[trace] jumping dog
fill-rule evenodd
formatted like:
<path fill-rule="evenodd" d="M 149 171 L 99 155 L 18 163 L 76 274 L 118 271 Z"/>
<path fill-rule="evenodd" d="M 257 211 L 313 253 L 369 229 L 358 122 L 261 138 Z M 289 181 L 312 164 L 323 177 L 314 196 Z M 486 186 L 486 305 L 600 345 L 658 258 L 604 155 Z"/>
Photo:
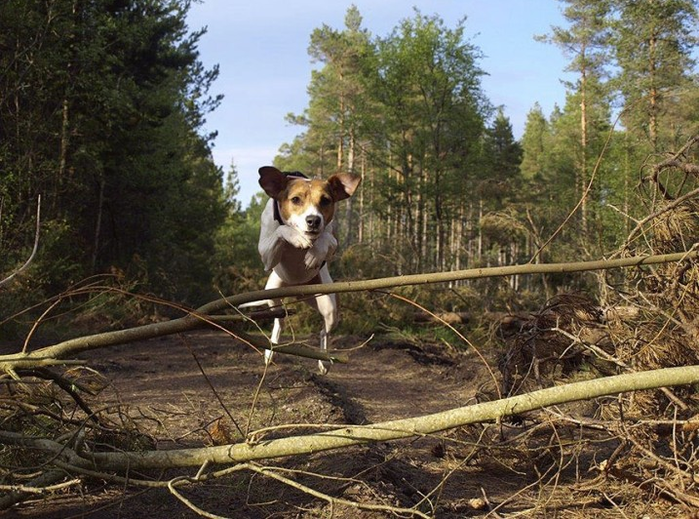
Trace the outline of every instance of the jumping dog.
<path fill-rule="evenodd" d="M 270 198 L 262 214 L 258 249 L 266 271 L 271 271 L 265 287 L 269 289 L 307 284 L 332 283 L 327 263 L 336 251 L 338 244 L 335 234 L 335 211 L 337 203 L 353 195 L 362 178 L 353 174 L 339 173 L 324 179 L 310 179 L 297 172 L 287 173 L 269 165 L 259 169 L 259 184 Z M 308 303 L 318 310 L 324 321 L 324 326 L 320 333 L 320 349 L 327 352 L 329 335 L 339 319 L 336 294 L 315 295 Z M 274 322 L 271 338 L 272 345 L 279 344 L 284 321 L 278 317 Z M 331 362 L 319 361 L 319 370 L 323 375 L 329 370 Z M 271 362 L 273 350 L 267 349 L 265 353 L 265 363 Z M 280 300 L 270 300 L 268 304 L 275 307 L 281 304 Z"/>

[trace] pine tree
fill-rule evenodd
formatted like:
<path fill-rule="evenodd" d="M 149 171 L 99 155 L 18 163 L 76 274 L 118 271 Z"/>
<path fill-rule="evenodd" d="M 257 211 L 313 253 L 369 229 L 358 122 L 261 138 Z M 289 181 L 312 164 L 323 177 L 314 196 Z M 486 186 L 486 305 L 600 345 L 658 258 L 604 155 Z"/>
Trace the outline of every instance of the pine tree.
<path fill-rule="evenodd" d="M 678 107 L 686 105 L 690 94 L 698 87 L 692 73 L 695 65 L 692 52 L 698 41 L 695 30 L 699 22 L 696 2 L 692 0 L 613 0 L 615 11 L 613 49 L 619 71 L 616 83 L 622 95 L 624 106 L 623 124 L 638 139 L 646 143 L 650 150 L 654 152 L 667 147 L 677 146 L 687 138 L 686 129 L 693 125 L 686 120 L 686 112 Z"/>
<path fill-rule="evenodd" d="M 266 195 L 260 193 L 251 199 L 247 209 L 243 210 L 240 201 L 236 198 L 239 193 L 239 184 L 237 168 L 232 160 L 228 173 L 223 195 L 227 210 L 225 220 L 216 233 L 215 240 L 215 251 L 211 262 L 213 270 L 216 274 L 214 282 L 220 293 L 231 294 L 241 291 L 258 289 L 262 281 L 259 277 L 260 273 L 257 246 L 259 235 L 261 214 L 266 203 Z"/>
<path fill-rule="evenodd" d="M 488 159 L 492 170 L 491 178 L 502 182 L 517 182 L 520 172 L 520 165 L 522 161 L 522 148 L 519 142 L 514 139 L 512 125 L 509 119 L 504 113 L 504 109 L 500 107 L 491 126 L 486 133 L 485 155 Z"/>
<path fill-rule="evenodd" d="M 302 115 L 289 115 L 286 120 L 308 128 L 305 133 L 283 149 L 283 155 L 276 164 L 284 169 L 295 169 L 321 176 L 327 176 L 338 171 L 362 174 L 357 169 L 358 156 L 360 152 L 357 141 L 358 129 L 358 120 L 361 116 L 364 89 L 361 72 L 362 61 L 369 48 L 369 33 L 361 27 L 362 18 L 357 8 L 353 5 L 348 8 L 345 18 L 345 29 L 338 31 L 326 25 L 313 31 L 309 48 L 309 54 L 314 62 L 322 64 L 321 68 L 312 72 L 312 78 L 308 90 L 310 97 L 309 105 Z M 359 192 L 343 204 L 344 221 L 340 228 L 342 241 L 347 244 L 356 240 L 358 234 L 355 230 L 359 223 L 356 217 L 354 208 L 357 201 L 363 197 L 361 187 Z"/>
<path fill-rule="evenodd" d="M 379 38 L 369 73 L 370 94 L 376 102 L 370 134 L 376 144 L 372 149 L 384 151 L 380 158 L 387 166 L 387 189 L 392 200 L 401 202 L 390 218 L 399 223 L 401 238 L 415 253 L 411 269 L 446 268 L 448 255 L 447 238 L 450 226 L 468 212 L 464 201 L 480 165 L 484 121 L 490 114 L 491 108 L 481 89 L 480 78 L 483 72 L 477 65 L 481 55 L 479 49 L 465 39 L 465 19 L 453 29 L 447 28 L 439 17 L 429 17 L 417 12 L 412 19 L 403 20 L 387 38 Z"/>
<path fill-rule="evenodd" d="M 189 33 L 185 22 L 188 0 L 123 0 L 24 2 L 0 2 L 0 48 L 12 50 L 0 54 L 0 159 L 1 163 L 0 192 L 5 204 L 0 225 L 27 219 L 40 192 L 44 201 L 44 246 L 35 266 L 48 290 L 58 290 L 68 281 L 116 266 L 127 270 L 136 256 L 145 265 L 152 287 L 163 295 L 194 300 L 199 287 L 205 287 L 210 274 L 203 261 L 213 248 L 213 231 L 223 218 L 221 175 L 211 157 L 210 145 L 213 135 L 201 135 L 205 114 L 216 107 L 221 98 L 208 93 L 218 69 L 206 70 L 198 60 L 197 43 L 203 31 Z M 7 270 L 12 258 L 2 255 L 0 270 Z"/>
<path fill-rule="evenodd" d="M 548 121 L 539 103 L 535 103 L 534 107 L 528 113 L 521 142 L 522 150 L 522 161 L 520 167 L 521 172 L 525 179 L 542 178 L 546 177 L 547 159 L 546 152 L 550 135 L 550 130 Z"/>
<path fill-rule="evenodd" d="M 484 167 L 486 174 L 480 183 L 477 193 L 482 200 L 480 204 L 485 214 L 480 218 L 479 229 L 481 233 L 485 230 L 490 238 L 490 244 L 496 248 L 496 260 L 498 264 L 517 262 L 521 244 L 521 226 L 514 215 L 520 198 L 522 182 L 520 167 L 522 156 L 522 146 L 514 139 L 511 122 L 504 114 L 504 109 L 500 107 L 491 126 L 487 130 L 484 137 Z"/>
<path fill-rule="evenodd" d="M 576 172 L 577 190 L 581 200 L 580 213 L 581 230 L 586 235 L 589 230 L 589 220 L 594 217 L 590 212 L 589 196 L 584 196 L 591 178 L 591 166 L 594 162 L 590 147 L 591 115 L 591 107 L 603 101 L 606 95 L 602 79 L 606 73 L 604 67 L 608 60 L 609 22 L 610 6 L 606 0 L 561 0 L 566 6 L 563 12 L 565 19 L 570 24 L 570 28 L 552 27 L 553 35 L 542 39 L 553 43 L 560 47 L 564 53 L 571 57 L 571 62 L 566 70 L 577 73 L 578 77 L 574 84 L 568 84 L 569 90 L 576 93 L 579 103 L 579 141 Z"/>

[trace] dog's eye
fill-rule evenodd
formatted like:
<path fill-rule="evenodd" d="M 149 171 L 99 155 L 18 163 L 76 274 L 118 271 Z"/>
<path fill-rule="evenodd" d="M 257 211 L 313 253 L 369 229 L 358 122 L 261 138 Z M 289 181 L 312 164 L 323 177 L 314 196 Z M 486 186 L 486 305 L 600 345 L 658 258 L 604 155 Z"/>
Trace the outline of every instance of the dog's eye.
<path fill-rule="evenodd" d="M 329 206 L 332 202 L 330 198 L 323 196 L 320 200 L 320 205 L 321 207 L 325 207 Z"/>
<path fill-rule="evenodd" d="M 291 203 L 294 205 L 301 205 L 302 202 L 300 197 L 296 196 L 295 196 L 291 198 Z"/>

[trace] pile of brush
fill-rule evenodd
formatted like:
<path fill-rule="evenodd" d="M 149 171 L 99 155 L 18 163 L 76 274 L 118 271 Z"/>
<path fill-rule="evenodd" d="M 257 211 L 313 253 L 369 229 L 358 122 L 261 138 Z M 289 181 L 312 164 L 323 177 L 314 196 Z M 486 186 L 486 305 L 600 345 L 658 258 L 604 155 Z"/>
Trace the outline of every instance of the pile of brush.
<path fill-rule="evenodd" d="M 699 264 L 695 259 L 625 270 L 622 282 L 601 286 L 599 302 L 588 296 L 567 294 L 553 297 L 538 312 L 505 316 L 499 325 L 498 334 L 506 349 L 499 364 L 506 394 L 521 393 L 575 379 L 597 377 L 611 374 L 699 364 Z M 694 386 L 631 393 L 601 399 L 586 407 L 587 416 L 575 416 L 575 423 L 600 431 L 617 441 L 611 453 L 595 455 L 601 480 L 634 485 L 636 490 L 692 507 L 699 506 L 699 491 L 695 490 L 699 468 L 699 393 Z M 699 245 L 699 167 L 692 162 L 699 148 L 699 137 L 689 141 L 683 149 L 652 168 L 643 183 L 648 216 L 637 222 L 617 256 L 658 255 L 692 250 Z"/>

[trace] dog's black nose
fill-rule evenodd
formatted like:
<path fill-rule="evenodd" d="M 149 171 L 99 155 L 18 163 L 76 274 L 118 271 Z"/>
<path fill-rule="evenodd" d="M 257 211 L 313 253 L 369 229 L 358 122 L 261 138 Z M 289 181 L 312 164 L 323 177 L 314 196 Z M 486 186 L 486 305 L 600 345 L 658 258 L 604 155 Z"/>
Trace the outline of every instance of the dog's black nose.
<path fill-rule="evenodd" d="M 310 215 L 306 217 L 306 221 L 307 225 L 310 230 L 315 230 L 319 228 L 320 226 L 321 221 L 321 217 L 316 215 Z"/>

